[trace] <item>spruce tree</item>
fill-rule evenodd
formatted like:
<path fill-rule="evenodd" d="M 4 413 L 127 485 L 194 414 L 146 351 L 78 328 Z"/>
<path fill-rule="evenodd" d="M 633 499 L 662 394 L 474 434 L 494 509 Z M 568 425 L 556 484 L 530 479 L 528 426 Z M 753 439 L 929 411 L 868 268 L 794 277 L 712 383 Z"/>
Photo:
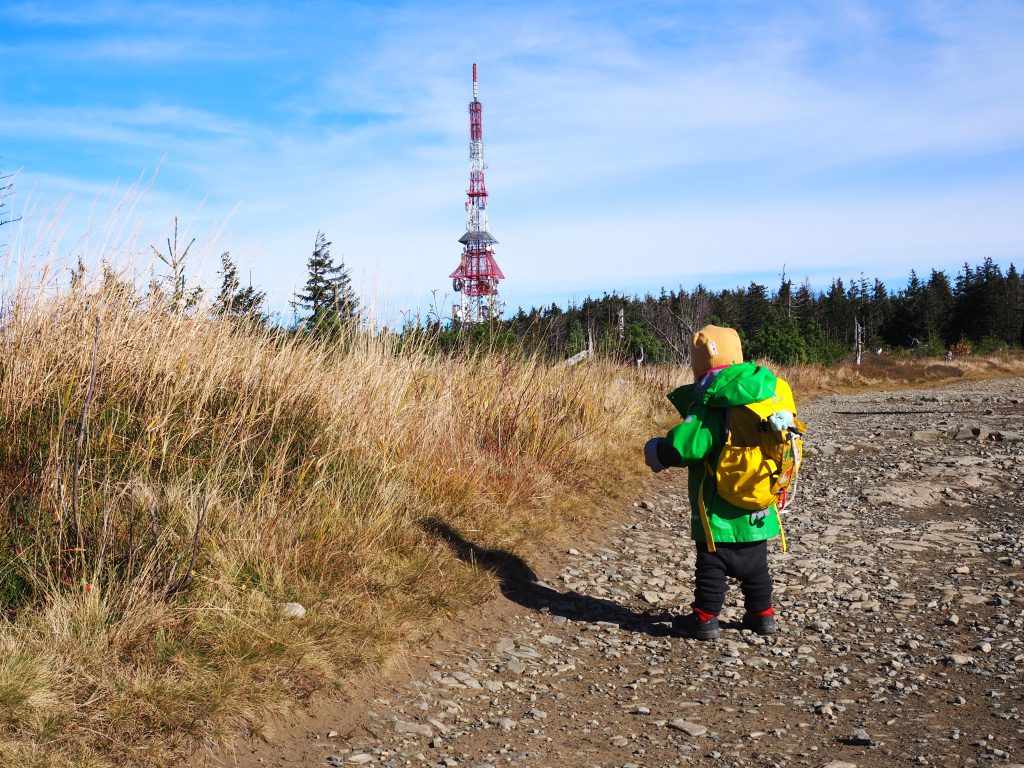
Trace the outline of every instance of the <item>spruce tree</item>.
<path fill-rule="evenodd" d="M 1017 346 L 1022 344 L 1022 334 L 1024 319 L 1022 312 L 1022 282 L 1015 266 L 1011 262 L 1005 280 L 1004 298 L 1001 302 L 1001 321 L 1000 334 L 1003 340 L 1010 346 Z"/>
<path fill-rule="evenodd" d="M 250 286 L 242 288 L 239 283 L 237 268 L 228 251 L 221 255 L 221 268 L 218 273 L 221 277 L 221 287 L 214 303 L 214 310 L 216 314 L 233 317 L 244 317 L 262 321 L 264 319 L 260 309 L 264 302 L 266 294 Z"/>
<path fill-rule="evenodd" d="M 302 312 L 301 324 L 310 332 L 326 335 L 333 335 L 355 319 L 359 310 L 358 299 L 352 287 L 349 271 L 342 261 L 336 265 L 330 254 L 331 243 L 322 232 L 318 232 L 312 254 L 307 262 L 308 277 L 303 291 L 295 294 L 295 298 L 291 303 L 296 312 Z"/>

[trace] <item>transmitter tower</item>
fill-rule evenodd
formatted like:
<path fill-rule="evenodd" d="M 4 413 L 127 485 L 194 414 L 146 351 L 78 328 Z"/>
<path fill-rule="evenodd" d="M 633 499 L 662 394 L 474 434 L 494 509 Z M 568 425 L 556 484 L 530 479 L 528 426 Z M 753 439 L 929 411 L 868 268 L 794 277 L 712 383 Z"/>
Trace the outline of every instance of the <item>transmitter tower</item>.
<path fill-rule="evenodd" d="M 490 234 L 487 208 L 488 194 L 486 190 L 482 124 L 482 105 L 478 98 L 477 66 L 473 63 L 473 99 L 469 104 L 470 144 L 470 177 L 466 204 L 466 232 L 458 239 L 463 246 L 459 267 L 450 275 L 455 292 L 460 293 L 460 302 L 453 306 L 452 318 L 467 323 L 483 322 L 500 314 L 500 305 L 498 301 L 498 283 L 504 276 L 495 259 L 493 247 L 498 241 Z"/>

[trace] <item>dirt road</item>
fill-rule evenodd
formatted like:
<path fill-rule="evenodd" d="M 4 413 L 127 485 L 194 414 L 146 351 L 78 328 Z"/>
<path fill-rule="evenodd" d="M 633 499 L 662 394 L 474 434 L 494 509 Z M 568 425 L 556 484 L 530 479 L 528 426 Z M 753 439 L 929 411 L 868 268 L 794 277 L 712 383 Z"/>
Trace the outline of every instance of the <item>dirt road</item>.
<path fill-rule="evenodd" d="M 939 390 L 833 396 L 814 402 L 800 412 L 812 427 L 798 501 L 785 516 L 790 551 L 771 546 L 780 632 L 767 640 L 739 630 L 739 590 L 731 587 L 721 640 L 703 643 L 671 637 L 666 624 L 671 612 L 685 610 L 692 596 L 692 554 L 683 470 L 666 472 L 600 541 L 561 551 L 558 565 L 539 579 L 526 563 L 507 553 L 479 550 L 455 532 L 438 526 L 435 533 L 502 579 L 503 606 L 437 651 L 410 675 L 352 693 L 352 704 L 319 713 L 266 743 L 241 745 L 229 764 L 244 766 L 622 766 L 1010 766 L 1024 761 L 1024 379 L 965 383 Z"/>

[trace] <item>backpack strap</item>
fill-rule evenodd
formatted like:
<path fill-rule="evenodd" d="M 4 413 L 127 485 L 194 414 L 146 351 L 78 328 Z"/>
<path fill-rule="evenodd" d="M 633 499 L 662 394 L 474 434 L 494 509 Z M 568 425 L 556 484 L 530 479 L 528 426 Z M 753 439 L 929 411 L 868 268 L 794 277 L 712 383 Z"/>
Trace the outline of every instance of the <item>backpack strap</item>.
<path fill-rule="evenodd" d="M 776 506 L 776 515 L 779 528 L 781 549 L 784 554 L 788 548 L 784 527 L 781 518 L 780 510 L 778 506 Z"/>
<path fill-rule="evenodd" d="M 709 552 L 716 552 L 717 548 L 711 528 L 704 496 L 705 484 L 710 477 L 716 483 L 716 469 L 706 457 L 703 461 L 705 472 L 698 491 L 698 511 Z M 722 428 L 720 439 L 722 446 L 728 440 L 729 430 L 729 415 L 732 407 L 723 408 Z"/>
<path fill-rule="evenodd" d="M 706 539 L 706 544 L 708 548 L 709 552 L 716 552 L 717 550 L 710 524 L 704 499 L 704 488 L 708 477 L 714 478 L 715 470 L 706 458 L 703 463 L 705 470 L 705 474 L 700 484 L 698 491 L 698 507 L 699 515 Z"/>

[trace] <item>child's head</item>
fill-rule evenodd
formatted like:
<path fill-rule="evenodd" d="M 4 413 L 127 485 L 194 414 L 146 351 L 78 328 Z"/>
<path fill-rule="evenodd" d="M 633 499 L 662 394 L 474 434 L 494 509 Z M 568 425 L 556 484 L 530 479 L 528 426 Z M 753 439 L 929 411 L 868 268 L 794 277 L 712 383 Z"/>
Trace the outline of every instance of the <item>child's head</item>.
<path fill-rule="evenodd" d="M 737 332 L 731 328 L 707 325 L 694 334 L 691 347 L 691 363 L 695 379 L 699 379 L 710 370 L 743 362 L 743 356 L 740 338 Z"/>

